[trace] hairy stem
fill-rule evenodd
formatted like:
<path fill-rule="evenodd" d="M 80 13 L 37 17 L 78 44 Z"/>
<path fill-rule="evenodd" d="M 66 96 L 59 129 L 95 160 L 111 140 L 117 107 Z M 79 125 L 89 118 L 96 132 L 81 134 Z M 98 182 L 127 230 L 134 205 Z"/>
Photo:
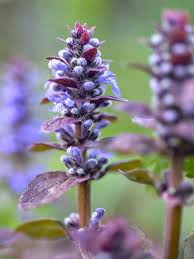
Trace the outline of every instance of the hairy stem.
<path fill-rule="evenodd" d="M 167 204 L 166 223 L 165 231 L 164 246 L 164 259 L 176 259 L 178 258 L 179 250 L 179 242 L 181 229 L 182 207 L 181 205 L 177 205 Z M 180 184 L 182 180 L 183 176 L 183 161 L 182 157 L 177 157 L 173 156 L 172 159 L 172 169 L 169 175 L 168 181 L 169 183 L 169 187 L 173 188 L 177 188 Z"/>
<path fill-rule="evenodd" d="M 80 226 L 83 227 L 88 225 L 89 223 L 91 210 L 91 206 L 90 189 L 90 182 L 88 181 L 83 183 L 78 184 L 77 189 L 77 204 L 79 216 Z M 77 124 L 79 125 L 75 125 L 76 133 L 76 138 L 78 138 L 79 140 L 81 133 L 81 125 Z"/>

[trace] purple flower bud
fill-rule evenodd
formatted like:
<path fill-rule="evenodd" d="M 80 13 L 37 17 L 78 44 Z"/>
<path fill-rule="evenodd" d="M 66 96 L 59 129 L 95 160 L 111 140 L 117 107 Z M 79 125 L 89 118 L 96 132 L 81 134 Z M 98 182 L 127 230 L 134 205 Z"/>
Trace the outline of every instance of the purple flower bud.
<path fill-rule="evenodd" d="M 84 128 L 88 130 L 89 129 L 90 129 L 93 124 L 93 122 L 90 118 L 89 120 L 86 120 L 83 124 Z"/>
<path fill-rule="evenodd" d="M 96 124 L 95 129 L 99 129 L 99 130 L 108 126 L 110 122 L 106 120 L 102 120 L 104 121 L 101 121 L 97 123 Z"/>
<path fill-rule="evenodd" d="M 84 58 L 78 58 L 77 61 L 77 65 L 79 66 L 83 66 L 83 67 L 87 66 L 87 60 Z"/>
<path fill-rule="evenodd" d="M 76 171 L 72 168 L 70 168 L 67 172 L 68 175 L 73 176 L 71 175 L 76 175 Z"/>
<path fill-rule="evenodd" d="M 84 70 L 82 66 L 75 66 L 73 70 L 73 74 L 78 77 L 82 75 L 84 71 Z"/>
<path fill-rule="evenodd" d="M 98 163 L 102 164 L 106 164 L 108 162 L 108 158 L 102 157 L 99 159 L 98 158 Z"/>
<path fill-rule="evenodd" d="M 105 209 L 101 208 L 97 208 L 96 210 L 92 215 L 90 221 L 91 225 L 94 225 L 95 226 L 99 224 L 99 222 L 103 217 L 105 213 Z"/>
<path fill-rule="evenodd" d="M 94 65 L 98 67 L 99 66 L 102 64 L 102 60 L 101 57 L 96 57 L 93 62 Z"/>
<path fill-rule="evenodd" d="M 70 168 L 74 166 L 75 164 L 73 160 L 73 159 L 70 158 L 70 157 L 63 155 L 65 156 L 61 156 L 61 160 L 65 165 L 67 168 Z"/>
<path fill-rule="evenodd" d="M 80 168 L 76 170 L 76 173 L 79 175 L 85 175 L 85 173 L 84 169 Z"/>
<path fill-rule="evenodd" d="M 66 227 L 68 230 L 77 229 L 80 227 L 79 224 L 79 215 L 76 213 L 71 213 L 68 218 L 67 216 L 64 220 L 64 223 Z"/>
<path fill-rule="evenodd" d="M 159 46 L 163 41 L 163 38 L 161 34 L 155 34 L 151 37 L 150 41 L 151 45 L 155 46 Z"/>
<path fill-rule="evenodd" d="M 65 49 L 63 49 L 59 51 L 58 54 L 60 58 L 63 58 L 67 61 L 71 61 L 69 60 L 73 57 L 72 56 L 71 52 Z"/>
<path fill-rule="evenodd" d="M 65 104 L 68 108 L 72 108 L 75 104 L 75 102 L 69 98 L 67 98 L 64 103 L 65 103 Z"/>
<path fill-rule="evenodd" d="M 86 166 L 86 170 L 88 170 L 92 169 L 97 165 L 98 161 L 95 159 L 89 159 L 86 163 L 85 168 Z"/>
<path fill-rule="evenodd" d="M 98 129 L 93 129 L 91 134 L 90 137 L 91 140 L 95 140 L 99 137 L 100 133 L 100 130 Z"/>
<path fill-rule="evenodd" d="M 87 113 L 88 113 L 95 109 L 95 104 L 89 102 L 85 102 L 82 106 L 82 110 Z"/>
<path fill-rule="evenodd" d="M 88 91 L 92 91 L 96 86 L 94 82 L 90 81 L 86 81 L 82 86 L 84 90 Z"/>
<path fill-rule="evenodd" d="M 70 46 L 71 46 L 75 43 L 74 42 L 73 38 L 70 38 L 70 37 L 66 39 L 66 44 Z"/>
<path fill-rule="evenodd" d="M 71 112 L 73 115 L 78 115 L 79 113 L 79 112 L 78 108 L 73 108 L 72 107 Z"/>
<path fill-rule="evenodd" d="M 93 39 L 90 39 L 89 44 L 93 46 L 94 47 L 99 47 L 100 43 L 99 39 L 95 38 L 91 38 Z"/>
<path fill-rule="evenodd" d="M 76 161 L 81 164 L 82 160 L 81 153 L 80 149 L 78 147 L 74 147 L 72 146 L 67 149 L 67 154 L 73 157 L 73 159 L 74 157 Z"/>
<path fill-rule="evenodd" d="M 93 46 L 89 44 L 87 44 L 83 46 L 83 52 L 84 52 L 92 48 L 93 48 Z"/>

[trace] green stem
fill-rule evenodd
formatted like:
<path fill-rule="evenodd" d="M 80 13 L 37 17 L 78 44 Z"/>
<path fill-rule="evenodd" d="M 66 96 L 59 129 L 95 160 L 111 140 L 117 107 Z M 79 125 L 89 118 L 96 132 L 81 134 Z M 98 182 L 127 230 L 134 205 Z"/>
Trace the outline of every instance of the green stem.
<path fill-rule="evenodd" d="M 167 203 L 166 224 L 165 228 L 164 249 L 164 259 L 178 259 L 179 249 L 179 242 L 181 229 L 182 207 L 181 205 L 173 205 L 169 203 L 168 205 Z M 172 188 L 178 188 L 183 178 L 183 161 L 182 157 L 177 157 L 173 156 L 172 159 L 172 169 L 169 175 L 168 181 L 169 183 L 169 187 Z"/>

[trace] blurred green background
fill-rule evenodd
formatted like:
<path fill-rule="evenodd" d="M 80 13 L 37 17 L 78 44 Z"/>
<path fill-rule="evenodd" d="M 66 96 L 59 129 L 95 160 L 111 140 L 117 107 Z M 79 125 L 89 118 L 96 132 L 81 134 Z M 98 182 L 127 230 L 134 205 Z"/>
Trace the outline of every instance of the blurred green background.
<path fill-rule="evenodd" d="M 104 58 L 113 60 L 112 67 L 112 71 L 117 75 L 117 79 L 124 97 L 129 99 L 150 102 L 150 96 L 149 81 L 148 77 L 141 72 L 128 68 L 128 62 L 139 62 L 146 63 L 149 53 L 149 49 L 139 43 L 142 38 L 146 38 L 153 32 L 155 23 L 160 20 L 160 13 L 167 8 L 180 8 L 188 10 L 194 15 L 194 2 L 190 0 L 178 1 L 180 0 L 138 0 L 54 0 L 0 0 L 0 58 L 1 62 L 5 62 L 13 55 L 21 55 L 26 57 L 38 65 L 41 70 L 41 82 L 46 81 L 49 75 L 47 72 L 47 64 L 45 57 L 54 55 L 64 46 L 57 39 L 57 37 L 67 37 L 66 25 L 72 26 L 76 21 L 87 22 L 90 26 L 97 25 L 96 36 L 107 41 L 102 50 Z M 131 224 L 136 224 L 142 229 L 153 239 L 157 242 L 161 242 L 165 211 L 163 202 L 143 186 L 128 182 L 124 177 L 117 175 L 113 176 L 108 176 L 97 182 L 92 183 L 93 192 L 92 197 L 92 205 L 93 209 L 97 207 L 105 207 L 109 216 L 121 215 L 126 216 Z M 0 193 L 0 226 L 9 226 L 14 227 L 20 221 L 20 217 L 25 218 L 41 216 L 63 218 L 71 211 L 76 209 L 75 191 L 71 191 L 53 205 L 43 206 L 34 212 L 22 212 L 17 209 L 16 197 L 11 196 L 8 191 L 5 190 Z M 151 134 L 149 131 L 132 124 L 128 116 L 117 112 L 119 116 L 119 121 L 104 131 L 102 136 L 112 135 L 121 132 L 139 132 Z M 49 153 L 42 156 L 41 160 L 43 164 L 47 164 L 49 170 L 54 169 L 63 168 L 59 160 L 60 153 Z M 188 234 L 194 227 L 194 208 L 190 207 L 185 209 L 184 216 L 183 230 L 184 234 Z M 44 93 L 43 84 L 40 87 L 40 92 Z M 44 107 L 40 111 L 48 109 Z M 50 117 L 47 112 L 46 117 Z"/>

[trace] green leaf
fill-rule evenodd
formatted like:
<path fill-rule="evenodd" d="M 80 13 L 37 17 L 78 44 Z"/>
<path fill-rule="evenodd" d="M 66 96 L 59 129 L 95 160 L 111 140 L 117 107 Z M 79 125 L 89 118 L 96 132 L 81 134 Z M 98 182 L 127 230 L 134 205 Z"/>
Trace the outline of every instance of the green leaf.
<path fill-rule="evenodd" d="M 29 237 L 39 239 L 55 239 L 64 238 L 66 235 L 66 231 L 63 225 L 60 221 L 52 219 L 39 219 L 41 220 L 37 220 L 26 222 L 18 226 L 15 230 L 17 232 L 22 233 L 29 236 Z"/>
<path fill-rule="evenodd" d="M 153 174 L 150 172 L 146 170 L 142 169 L 134 169 L 136 170 L 126 171 L 120 171 L 122 174 L 126 176 L 129 180 L 142 184 L 150 185 L 154 185 L 154 179 L 155 181 Z"/>
<path fill-rule="evenodd" d="M 194 257 L 194 234 L 188 237 L 184 240 L 182 249 L 181 254 L 181 258 L 179 259 L 193 259 Z"/>
<path fill-rule="evenodd" d="M 186 172 L 186 176 L 190 178 L 194 178 L 194 158 L 188 158 L 190 159 L 186 159 L 184 163 L 184 171 Z"/>
<path fill-rule="evenodd" d="M 140 167 L 141 165 L 141 160 L 137 159 L 133 159 L 133 160 L 126 161 L 122 161 L 114 163 L 113 162 L 110 166 L 109 165 L 107 169 L 110 171 L 127 170 L 132 170 Z"/>

